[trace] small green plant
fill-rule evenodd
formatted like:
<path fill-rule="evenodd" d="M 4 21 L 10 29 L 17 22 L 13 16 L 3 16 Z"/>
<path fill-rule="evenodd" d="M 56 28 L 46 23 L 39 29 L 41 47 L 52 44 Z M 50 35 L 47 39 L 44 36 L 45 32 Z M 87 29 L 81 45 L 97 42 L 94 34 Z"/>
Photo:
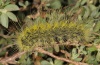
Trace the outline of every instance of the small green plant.
<path fill-rule="evenodd" d="M 48 60 L 50 61 L 44 60 L 41 61 L 41 65 L 63 65 L 63 61 L 57 60 L 55 59 L 53 63 L 53 61 L 50 57 Z"/>
<path fill-rule="evenodd" d="M 25 10 L 27 7 L 30 3 L 27 1 L 25 1 L 25 4 L 21 2 L 19 2 L 20 7 L 21 5 Z"/>
<path fill-rule="evenodd" d="M 12 11 L 16 11 L 20 9 L 19 8 L 17 5 L 13 4 L 12 4 L 8 1 L 6 1 L 0 0 L 0 24 L 7 28 L 8 28 L 9 22 L 8 18 L 12 20 L 13 21 L 18 22 L 17 17 L 16 18 L 15 14 L 12 13 Z"/>
<path fill-rule="evenodd" d="M 90 29 L 93 30 L 92 33 L 97 33 L 98 35 L 97 37 L 97 35 L 93 35 L 94 39 L 93 43 L 96 44 L 100 43 L 100 33 L 99 35 L 100 32 L 100 10 L 99 12 L 100 8 L 100 5 L 96 5 L 96 3 L 100 3 L 100 1 L 98 0 L 78 0 L 76 4 L 70 11 L 68 14 L 70 20 L 75 20 L 80 22 L 78 23 L 86 23 L 87 26 L 92 28 Z"/>

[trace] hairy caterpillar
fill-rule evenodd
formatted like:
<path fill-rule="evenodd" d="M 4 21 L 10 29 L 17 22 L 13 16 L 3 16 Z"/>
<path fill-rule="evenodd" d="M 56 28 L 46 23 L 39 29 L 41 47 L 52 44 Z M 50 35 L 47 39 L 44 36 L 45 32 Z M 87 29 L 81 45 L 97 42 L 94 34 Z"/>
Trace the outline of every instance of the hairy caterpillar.
<path fill-rule="evenodd" d="M 46 23 L 38 23 L 38 24 L 36 23 L 32 26 L 28 27 L 21 32 L 18 37 L 18 45 L 21 50 L 29 50 L 35 48 L 33 47 L 44 46 L 48 46 L 53 44 L 66 42 L 68 40 L 74 41 L 72 40 L 74 40 L 86 42 L 89 36 L 90 32 L 89 33 L 89 28 L 85 28 L 85 25 L 83 24 L 81 24 L 73 22 L 67 23 L 69 22 L 56 22 L 50 23 L 44 22 Z"/>

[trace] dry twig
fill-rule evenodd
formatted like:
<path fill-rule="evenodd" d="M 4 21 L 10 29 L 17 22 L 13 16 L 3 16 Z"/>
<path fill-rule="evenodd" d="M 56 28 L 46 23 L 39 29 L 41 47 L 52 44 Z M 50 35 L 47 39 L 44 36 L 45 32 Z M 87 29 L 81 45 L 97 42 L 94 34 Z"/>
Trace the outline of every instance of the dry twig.
<path fill-rule="evenodd" d="M 15 36 L 11 36 L 0 34 L 0 37 L 7 38 L 17 38 Z"/>
<path fill-rule="evenodd" d="M 0 63 L 2 63 L 4 65 L 8 65 L 8 63 L 14 63 L 15 65 L 16 61 L 15 59 L 20 57 L 21 56 L 27 52 L 25 51 L 21 52 L 19 52 L 13 55 L 13 56 L 2 58 L 0 59 Z"/>
<path fill-rule="evenodd" d="M 48 55 L 56 59 L 64 61 L 75 65 L 89 65 L 87 63 L 77 62 L 64 58 L 56 56 L 53 54 L 47 51 L 46 51 L 43 49 L 39 47 L 34 49 L 36 50 L 34 51 L 37 51 L 44 54 Z"/>
<path fill-rule="evenodd" d="M 75 65 L 88 65 L 88 64 L 83 62 L 79 62 L 73 61 L 67 58 L 60 57 L 56 56 L 53 54 L 49 52 L 44 50 L 43 48 L 39 47 L 32 49 L 34 50 L 41 53 L 48 55 L 56 59 L 64 61 Z M 27 52 L 25 51 L 21 52 L 19 52 L 13 55 L 13 56 L 2 58 L 0 58 L 0 63 L 4 64 L 2 65 L 7 65 L 9 63 L 15 62 L 15 59 L 20 57 L 21 56 Z M 60 44 L 63 45 L 69 45 L 76 46 L 76 44 L 72 44 L 66 43 L 68 44 Z M 92 44 L 86 44 L 88 45 L 83 45 L 86 46 L 92 46 Z M 97 45 L 99 46 L 95 46 L 98 48 L 100 48 L 100 45 Z M 7 47 L 12 46 L 10 45 L 8 46 Z M 2 48 L 1 52 L 3 50 Z M 80 45 L 82 44 L 77 44 Z M 6 47 L 5 47 L 5 48 L 6 48 Z"/>
<path fill-rule="evenodd" d="M 15 44 L 10 44 L 12 45 L 8 45 L 4 47 L 1 49 L 0 50 L 1 53 L 4 49 L 5 50 L 10 47 L 14 45 L 17 45 Z"/>

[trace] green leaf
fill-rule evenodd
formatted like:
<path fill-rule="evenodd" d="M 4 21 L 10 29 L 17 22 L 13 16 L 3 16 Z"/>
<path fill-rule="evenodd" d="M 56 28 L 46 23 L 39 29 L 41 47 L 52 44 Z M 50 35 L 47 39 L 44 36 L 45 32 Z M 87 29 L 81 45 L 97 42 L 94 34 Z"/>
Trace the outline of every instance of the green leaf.
<path fill-rule="evenodd" d="M 1 39 L 0 40 L 0 44 L 6 43 L 7 41 L 3 38 Z"/>
<path fill-rule="evenodd" d="M 18 2 L 19 5 L 21 6 L 25 6 L 22 2 Z"/>
<path fill-rule="evenodd" d="M 100 42 L 100 37 L 99 39 L 95 39 L 94 42 L 94 44 L 96 44 Z"/>
<path fill-rule="evenodd" d="M 100 62 L 100 52 L 99 50 L 96 56 L 96 60 Z"/>
<path fill-rule="evenodd" d="M 26 56 L 26 54 L 23 54 L 20 58 L 19 63 L 22 65 L 27 65 Z"/>
<path fill-rule="evenodd" d="M 8 0 L 5 2 L 4 3 L 5 6 L 10 4 L 10 0 Z"/>
<path fill-rule="evenodd" d="M 27 61 L 27 65 L 31 65 L 31 63 L 32 63 L 30 58 L 28 56 L 26 63 Z"/>
<path fill-rule="evenodd" d="M 89 7 L 88 6 L 84 6 L 85 10 L 85 12 L 83 16 L 84 20 L 85 19 L 89 16 L 90 12 Z"/>
<path fill-rule="evenodd" d="M 28 6 L 29 4 L 29 2 L 27 1 L 25 1 L 25 6 Z"/>
<path fill-rule="evenodd" d="M 92 17 L 96 18 L 94 17 L 96 17 L 97 14 L 98 16 L 99 10 L 100 9 L 96 9 L 92 11 L 91 16 Z"/>
<path fill-rule="evenodd" d="M 75 4 L 74 8 L 78 8 L 81 4 L 81 0 L 77 1 L 76 6 Z"/>
<path fill-rule="evenodd" d="M 17 18 L 12 12 L 8 12 L 6 13 L 9 18 L 13 21 L 18 22 Z"/>
<path fill-rule="evenodd" d="M 0 65 L 3 65 L 1 62 Z"/>
<path fill-rule="evenodd" d="M 92 11 L 96 9 L 96 6 L 92 4 L 90 4 L 88 5 L 91 10 Z"/>
<path fill-rule="evenodd" d="M 59 60 L 55 60 L 54 63 L 54 65 L 63 65 L 63 61 Z"/>
<path fill-rule="evenodd" d="M 56 52 L 59 52 L 59 45 L 56 45 L 54 48 Z"/>
<path fill-rule="evenodd" d="M 85 47 L 86 46 L 80 46 L 79 50 L 80 49 L 82 52 Z"/>
<path fill-rule="evenodd" d="M 31 20 L 27 17 L 25 15 L 22 11 L 19 11 L 17 14 L 18 18 L 21 20 L 30 21 Z M 25 19 L 25 17 L 26 17 L 26 18 Z M 29 20 L 27 20 L 27 19 L 28 19 Z M 32 23 L 32 20 L 31 21 Z"/>
<path fill-rule="evenodd" d="M 81 62 L 82 58 L 78 58 L 74 59 L 74 60 L 79 62 L 80 60 Z"/>
<path fill-rule="evenodd" d="M 19 10 L 19 7 L 17 5 L 13 4 L 10 4 L 4 7 L 4 9 L 6 9 L 8 11 L 14 11 Z"/>
<path fill-rule="evenodd" d="M 75 5 L 77 1 L 73 0 L 68 0 L 68 5 L 72 4 Z M 65 3 L 67 3 L 63 0 L 62 0 L 64 4 Z"/>
<path fill-rule="evenodd" d="M 100 22 L 99 20 L 94 28 L 95 33 L 96 32 L 100 30 Z"/>
<path fill-rule="evenodd" d="M 0 57 L 5 55 L 7 51 L 5 50 L 4 50 L 0 52 Z M 0 49 L 1 49 L 1 48 L 0 47 Z"/>
<path fill-rule="evenodd" d="M 92 47 L 88 47 L 87 49 L 90 53 L 97 50 L 98 49 L 94 46 L 90 46 Z"/>
<path fill-rule="evenodd" d="M 51 65 L 48 61 L 44 60 L 42 62 L 41 60 L 41 65 Z"/>
<path fill-rule="evenodd" d="M 86 55 L 88 53 L 86 51 L 82 51 L 82 53 Z"/>
<path fill-rule="evenodd" d="M 80 15 L 82 14 L 78 15 L 78 20 L 81 21 L 82 19 L 82 15 Z"/>
<path fill-rule="evenodd" d="M 54 63 L 52 59 L 53 58 L 48 58 L 47 60 L 49 61 L 50 65 L 54 65 Z"/>
<path fill-rule="evenodd" d="M 8 16 L 4 13 L 2 13 L 0 19 L 1 25 L 2 25 L 7 28 L 8 28 L 8 24 L 9 24 L 8 20 Z"/>
<path fill-rule="evenodd" d="M 96 18 L 100 17 L 100 12 L 98 12 L 98 14 L 94 17 Z"/>
<path fill-rule="evenodd" d="M 54 48 L 53 50 L 53 48 L 49 48 L 48 50 L 47 48 L 47 51 L 53 53 Z"/>
<path fill-rule="evenodd" d="M 72 58 L 73 60 L 79 57 L 79 54 L 77 54 L 76 48 L 73 48 L 72 53 Z"/>
<path fill-rule="evenodd" d="M 95 56 L 92 56 L 90 54 L 86 60 L 86 63 L 89 63 L 89 65 L 92 65 L 90 64 L 95 65 L 99 65 L 97 61 Z"/>
<path fill-rule="evenodd" d="M 81 5 L 84 5 L 87 1 L 88 0 L 82 0 Z"/>
<path fill-rule="evenodd" d="M 58 0 L 56 0 L 51 3 L 51 7 L 54 9 L 59 9 L 61 6 L 61 2 Z"/>

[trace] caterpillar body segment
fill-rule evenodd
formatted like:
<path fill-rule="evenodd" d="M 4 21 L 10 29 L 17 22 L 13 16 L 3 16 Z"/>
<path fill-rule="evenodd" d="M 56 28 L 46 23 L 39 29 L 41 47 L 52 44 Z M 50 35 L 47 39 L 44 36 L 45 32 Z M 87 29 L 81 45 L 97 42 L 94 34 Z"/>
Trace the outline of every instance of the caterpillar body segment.
<path fill-rule="evenodd" d="M 48 46 L 52 45 L 51 46 L 58 43 L 61 44 L 59 43 L 64 43 L 68 41 L 69 40 L 73 41 L 74 40 L 83 42 L 87 42 L 87 39 L 89 36 L 90 35 L 89 28 L 85 28 L 85 25 L 83 24 L 81 24 L 73 22 L 68 23 L 66 22 L 57 22 L 49 23 L 45 22 L 47 23 L 41 23 L 35 24 L 32 26 L 26 28 L 19 34 L 18 38 L 17 42 L 18 40 L 18 45 L 21 50 L 31 50 L 35 48 L 36 47 L 43 47 Z"/>

